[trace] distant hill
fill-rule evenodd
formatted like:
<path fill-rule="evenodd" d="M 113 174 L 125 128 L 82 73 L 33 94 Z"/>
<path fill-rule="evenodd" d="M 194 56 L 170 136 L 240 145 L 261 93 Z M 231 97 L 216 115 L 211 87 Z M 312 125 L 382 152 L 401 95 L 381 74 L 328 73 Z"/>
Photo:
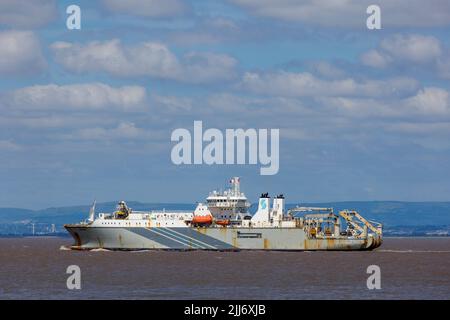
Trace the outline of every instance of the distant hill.
<path fill-rule="evenodd" d="M 12 222 L 30 220 L 34 218 L 36 213 L 36 211 L 26 209 L 14 208 L 0 208 L 0 223 L 7 223 Z"/>
<path fill-rule="evenodd" d="M 91 205 L 79 205 L 81 206 L 58 207 L 53 207 L 35 211 L 31 210 L 16 208 L 0 208 L 0 223 L 15 223 L 27 220 L 27 221 L 39 223 L 53 223 L 59 225 L 70 223 L 79 222 L 87 218 Z M 144 203 L 133 201 L 128 201 L 126 204 L 134 210 L 195 210 L 195 204 L 175 204 L 153 203 Z M 111 212 L 115 209 L 117 202 L 96 203 L 96 212 Z"/>
<path fill-rule="evenodd" d="M 386 226 L 418 226 L 441 225 L 450 225 L 450 202 L 412 202 L 390 201 L 350 201 L 346 202 L 312 203 L 305 204 L 312 206 L 334 207 L 335 211 L 346 209 L 353 209 L 358 211 L 366 218 L 381 222 Z"/>
<path fill-rule="evenodd" d="M 420 226 L 443 225 L 450 225 L 450 202 L 411 202 L 389 201 L 350 201 L 346 202 L 308 203 L 300 203 L 299 205 L 306 206 L 334 207 L 335 212 L 344 209 L 353 209 L 359 211 L 364 217 L 381 222 L 386 226 Z M 89 211 L 90 205 L 82 205 L 78 206 L 48 208 L 36 211 L 17 208 L 0 208 L 0 223 L 21 223 L 25 222 L 62 224 L 67 223 L 79 222 L 87 217 Z M 194 210 L 196 204 L 152 203 L 145 203 L 133 201 L 128 201 L 128 205 L 135 210 Z M 106 202 L 96 204 L 96 212 L 112 212 L 115 208 L 117 202 Z M 256 211 L 256 206 L 254 203 L 250 209 L 251 214 Z M 289 208 L 296 206 L 297 204 L 287 204 L 286 207 Z"/>

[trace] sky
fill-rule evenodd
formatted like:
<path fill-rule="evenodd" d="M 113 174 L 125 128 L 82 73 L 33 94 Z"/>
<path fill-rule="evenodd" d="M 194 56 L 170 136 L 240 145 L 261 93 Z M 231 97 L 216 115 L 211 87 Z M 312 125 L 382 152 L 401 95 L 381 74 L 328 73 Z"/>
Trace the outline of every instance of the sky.
<path fill-rule="evenodd" d="M 43 208 L 123 199 L 148 202 L 202 202 L 212 189 L 225 187 L 230 177 L 240 175 L 243 192 L 254 202 L 261 192 L 284 193 L 289 203 L 361 200 L 450 201 L 450 3 L 446 0 L 377 0 L 381 13 L 381 30 L 371 30 L 366 27 L 367 8 L 373 1 L 261 0 L 186 1 L 177 0 L 104 0 L 100 1 L 0 0 L 0 207 Z M 201 120 L 205 128 L 280 129 L 279 172 L 274 175 L 260 175 L 260 165 L 175 165 L 171 159 L 171 133 L 178 128 L 193 130 L 194 120 Z M 66 7 L 77 4 L 81 10 L 81 30 L 68 30 Z"/>

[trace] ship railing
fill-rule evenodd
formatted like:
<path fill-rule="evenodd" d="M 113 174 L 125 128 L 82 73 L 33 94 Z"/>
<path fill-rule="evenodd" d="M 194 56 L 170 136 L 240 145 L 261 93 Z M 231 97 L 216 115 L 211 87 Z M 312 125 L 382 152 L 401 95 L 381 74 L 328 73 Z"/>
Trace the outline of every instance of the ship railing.
<path fill-rule="evenodd" d="M 217 202 L 213 204 L 208 205 L 211 207 L 218 207 L 222 208 L 235 207 L 248 207 L 248 205 L 247 204 L 241 205 L 241 203 L 235 202 Z"/>
<path fill-rule="evenodd" d="M 168 211 L 163 209 L 164 210 L 152 210 L 146 213 L 155 214 L 185 214 L 189 213 L 189 214 L 193 213 L 194 210 L 188 211 L 190 210 L 172 210 Z"/>
<path fill-rule="evenodd" d="M 303 213 L 308 213 L 329 214 L 333 214 L 333 208 L 312 207 L 304 207 L 298 206 L 290 209 L 288 209 L 287 214 L 293 216 Z"/>

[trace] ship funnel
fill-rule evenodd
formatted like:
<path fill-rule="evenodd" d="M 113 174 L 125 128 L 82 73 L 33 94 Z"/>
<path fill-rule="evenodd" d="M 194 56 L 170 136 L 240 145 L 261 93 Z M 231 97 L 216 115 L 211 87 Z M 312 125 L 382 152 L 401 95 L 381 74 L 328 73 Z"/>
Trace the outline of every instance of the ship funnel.
<path fill-rule="evenodd" d="M 240 178 L 238 177 L 232 177 L 230 181 L 232 188 L 233 194 L 235 195 L 239 195 L 240 193 Z"/>
<path fill-rule="evenodd" d="M 273 201 L 273 216 L 274 220 L 282 220 L 282 218 L 284 214 L 284 197 L 281 193 L 280 195 L 276 196 Z"/>
<path fill-rule="evenodd" d="M 258 209 L 254 216 L 253 216 L 251 220 L 254 221 L 269 221 L 270 198 L 267 193 L 263 193 L 259 199 L 258 205 Z"/>
<path fill-rule="evenodd" d="M 270 198 L 268 195 L 268 193 L 263 193 L 259 199 L 258 207 L 258 211 L 262 211 L 269 212 L 270 204 L 269 206 Z"/>

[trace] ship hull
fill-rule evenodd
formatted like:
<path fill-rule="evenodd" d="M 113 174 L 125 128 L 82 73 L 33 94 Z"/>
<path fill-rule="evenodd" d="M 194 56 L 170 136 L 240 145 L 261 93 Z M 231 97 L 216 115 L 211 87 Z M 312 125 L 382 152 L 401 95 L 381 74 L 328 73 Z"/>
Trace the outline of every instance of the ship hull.
<path fill-rule="evenodd" d="M 302 228 L 235 228 L 231 227 L 225 228 L 208 228 L 178 227 L 174 228 L 164 227 L 153 227 L 149 228 L 141 227 L 97 227 L 86 225 L 66 225 L 65 227 L 75 240 L 72 249 L 96 249 L 100 248 L 114 250 L 216 250 L 220 251 L 255 250 L 275 250 L 298 251 L 321 250 L 371 250 L 381 245 L 381 238 L 369 237 L 365 239 L 360 239 L 344 237 L 334 238 L 309 238 Z"/>

